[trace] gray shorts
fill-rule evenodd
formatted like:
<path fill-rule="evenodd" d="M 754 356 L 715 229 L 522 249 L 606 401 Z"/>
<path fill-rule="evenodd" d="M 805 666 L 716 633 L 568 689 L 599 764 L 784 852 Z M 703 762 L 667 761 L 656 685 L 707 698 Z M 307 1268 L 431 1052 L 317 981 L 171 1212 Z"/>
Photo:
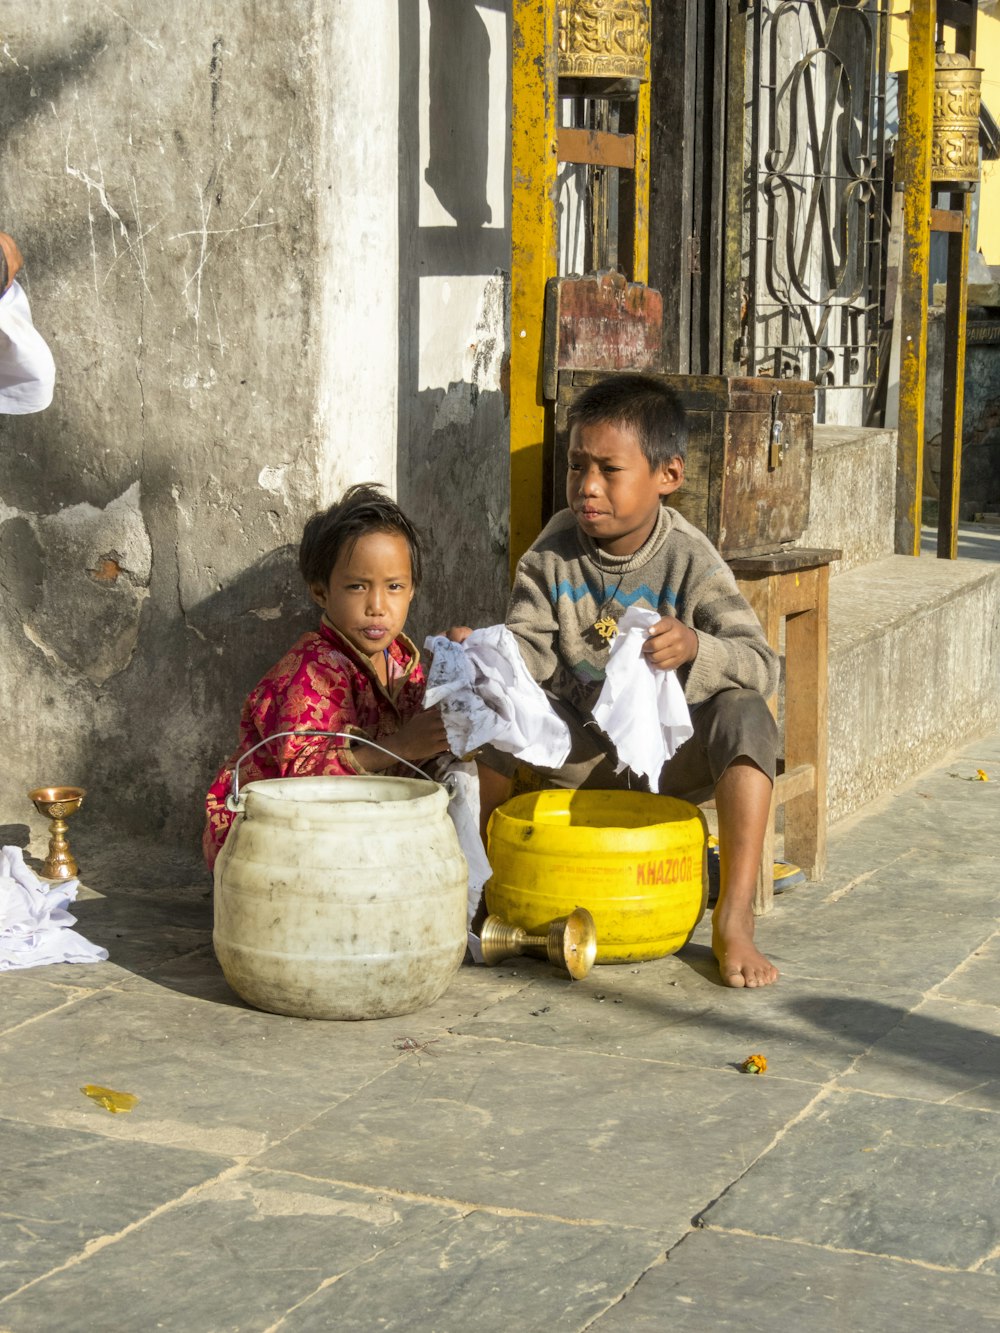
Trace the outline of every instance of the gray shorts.
<path fill-rule="evenodd" d="M 659 793 L 698 803 L 710 798 L 721 775 L 736 758 L 748 758 L 774 782 L 778 739 L 776 724 L 762 696 L 754 690 L 724 689 L 690 710 L 694 733 L 665 764 L 660 774 Z M 649 790 L 647 781 L 627 768 L 617 775 L 614 749 L 595 723 L 557 700 L 549 700 L 571 729 L 572 745 L 568 761 L 558 770 L 532 766 L 532 772 L 547 786 L 572 789 L 587 788 Z M 522 764 L 515 757 L 487 746 L 476 756 L 479 762 L 510 778 Z"/>

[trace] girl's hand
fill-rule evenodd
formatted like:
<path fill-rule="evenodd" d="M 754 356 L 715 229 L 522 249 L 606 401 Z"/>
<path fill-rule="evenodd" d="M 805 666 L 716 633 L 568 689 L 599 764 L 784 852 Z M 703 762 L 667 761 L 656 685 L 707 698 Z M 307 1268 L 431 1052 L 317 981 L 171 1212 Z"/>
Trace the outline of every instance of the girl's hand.
<path fill-rule="evenodd" d="M 694 631 L 675 618 L 663 617 L 650 628 L 642 652 L 654 667 L 665 670 L 676 668 L 694 660 L 698 651 L 698 637 Z"/>
<path fill-rule="evenodd" d="M 360 742 L 352 748 L 353 757 L 362 770 L 369 773 L 377 773 L 393 766 L 397 758 L 417 765 L 450 749 L 439 707 L 433 707 L 416 714 L 391 735 L 379 739 L 378 744 L 392 754 L 386 754 Z"/>
<path fill-rule="evenodd" d="M 380 739 L 379 744 L 392 752 L 392 757 L 362 744 L 355 747 L 354 754 L 360 766 L 367 772 L 377 772 L 393 766 L 396 757 L 414 764 L 419 764 L 449 750 L 446 732 L 439 708 L 433 707 L 416 714 L 391 735 Z"/>
<path fill-rule="evenodd" d="M 392 748 L 400 757 L 416 764 L 450 750 L 444 723 L 439 707 L 435 706 L 413 716 L 389 739 L 387 748 Z"/>

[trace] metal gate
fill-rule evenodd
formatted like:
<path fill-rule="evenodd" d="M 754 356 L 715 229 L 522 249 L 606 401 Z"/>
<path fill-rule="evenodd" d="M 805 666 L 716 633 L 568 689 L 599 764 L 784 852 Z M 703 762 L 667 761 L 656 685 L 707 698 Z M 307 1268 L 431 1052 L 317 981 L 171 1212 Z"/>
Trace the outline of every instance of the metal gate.
<path fill-rule="evenodd" d="M 747 33 L 747 104 L 745 156 L 745 218 L 748 230 L 742 275 L 745 310 L 739 356 L 747 374 L 812 380 L 821 390 L 871 388 L 877 380 L 884 221 L 884 126 L 889 0 L 752 0 Z"/>

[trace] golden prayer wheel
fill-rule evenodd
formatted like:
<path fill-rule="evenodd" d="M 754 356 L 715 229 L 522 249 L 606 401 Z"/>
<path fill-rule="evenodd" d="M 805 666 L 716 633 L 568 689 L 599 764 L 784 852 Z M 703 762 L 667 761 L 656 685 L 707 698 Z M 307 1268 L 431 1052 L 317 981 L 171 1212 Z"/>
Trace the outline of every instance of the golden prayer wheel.
<path fill-rule="evenodd" d="M 971 189 L 980 178 L 979 149 L 979 128 L 982 69 L 971 67 L 967 56 L 937 50 L 935 70 L 931 159 L 932 183 L 949 186 L 958 191 Z"/>
<path fill-rule="evenodd" d="M 568 0 L 558 6 L 558 74 L 564 85 L 568 81 L 584 95 L 602 96 L 617 85 L 616 91 L 634 93 L 640 83 L 648 81 L 650 36 L 649 6 L 647 0 Z M 591 90 L 588 80 L 600 81 L 606 87 Z"/>
<path fill-rule="evenodd" d="M 961 192 L 972 190 L 980 178 L 979 145 L 980 90 L 982 69 L 971 67 L 968 57 L 944 51 L 939 43 L 936 53 L 931 151 L 931 179 L 935 186 Z M 898 97 L 901 125 L 904 118 L 907 88 L 907 73 L 899 74 Z"/>

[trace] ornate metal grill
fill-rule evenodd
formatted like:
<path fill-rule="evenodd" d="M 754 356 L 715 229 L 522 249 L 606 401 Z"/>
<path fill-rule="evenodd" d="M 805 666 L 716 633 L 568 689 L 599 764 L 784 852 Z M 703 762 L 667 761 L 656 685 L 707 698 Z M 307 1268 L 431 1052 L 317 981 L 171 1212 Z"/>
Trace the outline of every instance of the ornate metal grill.
<path fill-rule="evenodd" d="M 747 163 L 749 228 L 744 345 L 749 374 L 810 379 L 823 389 L 869 387 L 875 383 L 878 366 L 879 298 L 882 276 L 884 120 L 889 2 L 885 0 L 752 0 Z"/>

